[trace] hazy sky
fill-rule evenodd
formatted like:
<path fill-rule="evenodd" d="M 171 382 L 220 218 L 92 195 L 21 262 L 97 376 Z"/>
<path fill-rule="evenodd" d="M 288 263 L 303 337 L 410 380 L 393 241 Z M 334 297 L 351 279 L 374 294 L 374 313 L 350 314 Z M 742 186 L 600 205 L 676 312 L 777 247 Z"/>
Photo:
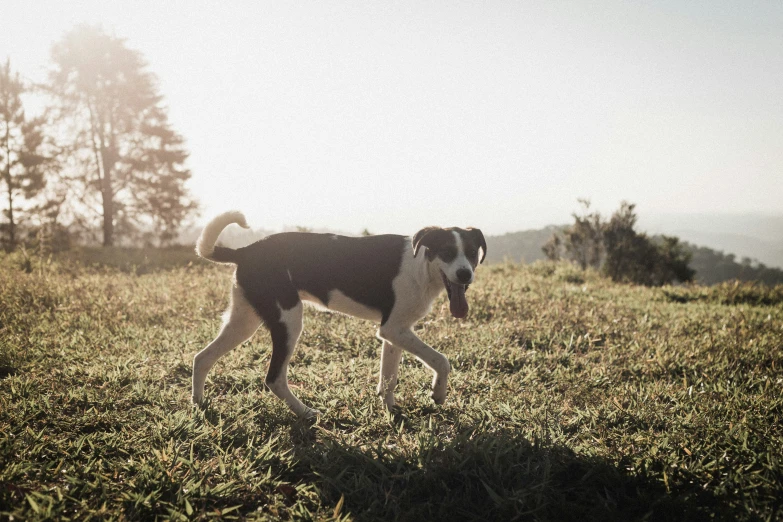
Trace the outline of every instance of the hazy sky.
<path fill-rule="evenodd" d="M 234 207 L 245 212 L 252 226 L 273 229 L 296 225 L 356 231 L 412 233 L 426 224 L 473 225 L 493 234 L 567 222 L 578 197 L 588 197 L 603 212 L 614 210 L 624 198 L 636 203 L 640 214 L 680 212 L 783 212 L 783 2 L 680 2 L 331 2 L 69 1 L 3 0 L 0 15 L 0 59 L 10 55 L 13 67 L 31 81 L 45 79 L 51 44 L 78 23 L 98 24 L 142 53 L 160 82 L 173 125 L 187 140 L 193 177 L 189 187 L 202 204 L 202 220 Z"/>

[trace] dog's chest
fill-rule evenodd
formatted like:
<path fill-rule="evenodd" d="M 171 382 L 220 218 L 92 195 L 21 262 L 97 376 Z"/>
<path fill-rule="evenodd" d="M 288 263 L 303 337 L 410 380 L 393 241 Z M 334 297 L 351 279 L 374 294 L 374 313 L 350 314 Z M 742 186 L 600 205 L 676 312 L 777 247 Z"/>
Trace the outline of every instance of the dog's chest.
<path fill-rule="evenodd" d="M 412 256 L 403 262 L 400 273 L 394 280 L 392 284 L 395 297 L 395 305 L 391 319 L 400 324 L 411 325 L 430 313 L 434 301 L 443 289 L 442 285 L 428 276 L 423 258 L 415 260 Z"/>

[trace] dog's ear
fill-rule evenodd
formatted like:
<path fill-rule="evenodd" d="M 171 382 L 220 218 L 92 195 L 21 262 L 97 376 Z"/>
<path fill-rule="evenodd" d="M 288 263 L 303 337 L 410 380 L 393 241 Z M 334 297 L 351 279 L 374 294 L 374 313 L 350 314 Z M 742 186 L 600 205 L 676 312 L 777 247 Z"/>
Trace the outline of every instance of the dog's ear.
<path fill-rule="evenodd" d="M 418 231 L 412 238 L 412 244 L 415 258 L 418 254 L 419 250 L 421 246 L 432 247 L 432 242 L 435 238 L 434 232 L 442 228 L 434 226 L 429 226 Z"/>
<path fill-rule="evenodd" d="M 484 261 L 487 252 L 487 248 L 486 241 L 482 232 L 480 229 L 469 227 L 467 230 L 473 235 L 475 240 L 482 250 L 482 256 L 480 261 L 480 265 Z"/>

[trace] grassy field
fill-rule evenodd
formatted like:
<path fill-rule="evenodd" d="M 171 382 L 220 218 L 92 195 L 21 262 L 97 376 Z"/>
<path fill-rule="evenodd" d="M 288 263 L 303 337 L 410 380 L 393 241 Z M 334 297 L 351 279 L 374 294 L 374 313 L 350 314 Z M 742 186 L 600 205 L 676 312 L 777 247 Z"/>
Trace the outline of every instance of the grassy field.
<path fill-rule="evenodd" d="M 337 315 L 306 312 L 305 329 L 289 377 L 299 398 L 325 413 L 315 426 L 299 421 L 262 384 L 271 344 L 265 331 L 220 360 L 207 381 L 208 408 L 199 411 L 189 405 L 192 356 L 215 336 L 227 301 L 230 268 L 201 263 L 186 252 L 115 251 L 97 253 L 84 250 L 56 260 L 25 259 L 20 255 L 0 257 L 0 518 L 20 520 L 51 519 L 187 520 L 192 519 L 448 520 L 782 520 L 783 509 L 783 290 L 740 285 L 652 289 L 617 285 L 565 265 L 496 265 L 483 268 L 468 293 L 472 311 L 466 321 L 453 321 L 443 300 L 419 327 L 418 335 L 448 356 L 453 366 L 446 405 L 438 408 L 428 399 L 430 376 L 417 361 L 405 357 L 397 396 L 400 411 L 386 414 L 375 394 L 380 352 L 373 325 Z"/>

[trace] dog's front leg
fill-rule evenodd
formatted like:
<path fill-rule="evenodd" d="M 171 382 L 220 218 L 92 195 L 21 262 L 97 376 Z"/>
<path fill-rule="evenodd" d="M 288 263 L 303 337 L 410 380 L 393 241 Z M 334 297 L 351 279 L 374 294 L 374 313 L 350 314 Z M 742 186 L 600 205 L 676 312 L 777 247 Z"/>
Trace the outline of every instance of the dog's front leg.
<path fill-rule="evenodd" d="M 450 370 L 450 365 L 446 357 L 419 339 L 410 328 L 389 327 L 388 323 L 379 329 L 378 335 L 382 340 L 390 342 L 397 348 L 401 348 L 415 356 L 434 372 L 431 397 L 438 404 L 444 404 L 447 393 L 447 381 Z"/>
<path fill-rule="evenodd" d="M 394 391 L 398 381 L 398 374 L 400 362 L 402 355 L 402 350 L 391 344 L 388 340 L 383 340 L 381 356 L 381 364 L 379 382 L 377 392 L 382 399 L 386 408 L 389 409 L 393 408 L 395 404 Z"/>

